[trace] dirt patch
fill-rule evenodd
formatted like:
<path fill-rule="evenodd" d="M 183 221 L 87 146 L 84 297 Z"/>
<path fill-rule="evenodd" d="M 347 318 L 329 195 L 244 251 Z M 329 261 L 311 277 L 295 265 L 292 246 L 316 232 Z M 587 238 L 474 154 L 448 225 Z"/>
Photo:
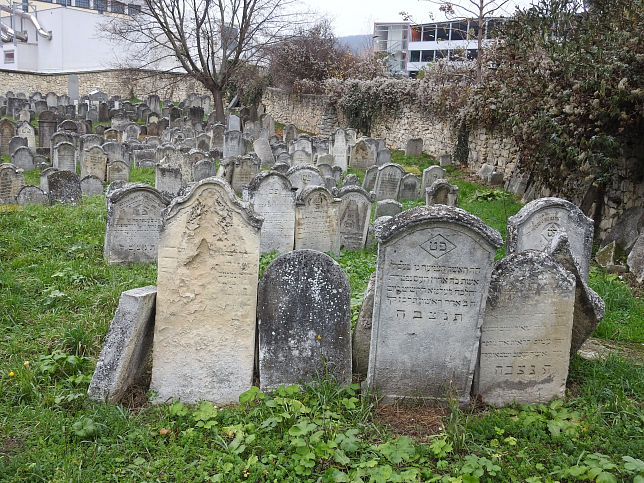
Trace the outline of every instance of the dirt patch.
<path fill-rule="evenodd" d="M 23 452 L 25 447 L 24 442 L 20 439 L 9 437 L 2 441 L 0 445 L 0 458 L 4 465 L 8 465 L 10 458 L 14 456 Z"/>
<path fill-rule="evenodd" d="M 419 405 L 413 406 L 403 404 L 379 405 L 375 413 L 375 420 L 379 423 L 386 427 L 394 434 L 398 436 L 407 436 L 419 440 L 425 440 L 429 436 L 440 433 L 444 427 L 443 420 L 450 410 L 443 408 Z"/>

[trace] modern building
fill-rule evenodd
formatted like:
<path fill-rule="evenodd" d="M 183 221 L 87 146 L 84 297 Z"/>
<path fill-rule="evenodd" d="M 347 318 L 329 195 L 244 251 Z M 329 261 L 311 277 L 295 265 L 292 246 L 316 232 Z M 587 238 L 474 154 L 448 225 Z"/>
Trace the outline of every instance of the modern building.
<path fill-rule="evenodd" d="M 374 23 L 374 54 L 385 56 L 391 72 L 396 74 L 414 77 L 428 63 L 443 59 L 450 61 L 460 61 L 476 59 L 478 52 L 478 20 L 459 19 L 450 21 L 421 24 L 414 24 L 405 22 L 393 23 Z M 495 28 L 504 18 L 492 18 L 484 20 L 484 43 L 488 43 L 495 38 Z"/>

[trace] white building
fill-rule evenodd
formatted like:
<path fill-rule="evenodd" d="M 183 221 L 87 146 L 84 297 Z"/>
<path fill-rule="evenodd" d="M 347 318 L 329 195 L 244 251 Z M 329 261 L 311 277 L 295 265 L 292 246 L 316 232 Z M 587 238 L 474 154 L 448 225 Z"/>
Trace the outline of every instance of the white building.
<path fill-rule="evenodd" d="M 374 55 L 385 55 L 391 72 L 395 74 L 406 75 L 413 77 L 425 66 L 429 63 L 441 59 L 452 61 L 475 59 L 478 53 L 478 20 L 459 19 L 450 21 L 423 24 L 399 23 L 374 23 Z M 484 20 L 484 43 L 490 42 L 494 37 L 494 27 L 503 18 L 492 18 Z"/>

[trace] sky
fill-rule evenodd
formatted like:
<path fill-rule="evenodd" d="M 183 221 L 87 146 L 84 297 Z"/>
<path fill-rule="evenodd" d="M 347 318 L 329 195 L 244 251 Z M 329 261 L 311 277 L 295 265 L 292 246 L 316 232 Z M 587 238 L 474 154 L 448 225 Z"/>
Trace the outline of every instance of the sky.
<path fill-rule="evenodd" d="M 436 6 L 427 1 L 417 0 L 303 0 L 303 4 L 312 10 L 329 17 L 334 28 L 335 35 L 339 37 L 350 35 L 367 34 L 373 34 L 373 22 L 396 22 L 403 21 L 399 11 L 405 11 L 411 14 L 413 23 L 424 23 L 432 21 L 431 13 L 434 12 L 434 20 L 438 21 L 446 19 Z M 530 0 L 514 0 L 509 3 L 525 6 L 530 5 Z M 510 7 L 506 12 L 511 13 L 514 7 Z"/>

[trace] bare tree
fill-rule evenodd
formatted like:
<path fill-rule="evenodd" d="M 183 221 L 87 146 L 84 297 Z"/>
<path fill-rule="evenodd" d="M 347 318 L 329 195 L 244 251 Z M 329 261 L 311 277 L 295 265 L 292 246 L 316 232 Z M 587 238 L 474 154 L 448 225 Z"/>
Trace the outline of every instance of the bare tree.
<path fill-rule="evenodd" d="M 516 0 L 424 0 L 430 3 L 437 6 L 447 19 L 464 18 L 477 23 L 477 44 L 476 81 L 480 83 L 481 79 L 483 50 L 483 42 L 485 22 L 489 17 L 497 16 L 501 13 L 507 13 L 506 8 L 511 4 L 516 4 Z M 403 17 L 409 20 L 411 16 L 404 12 L 400 12 Z"/>
<path fill-rule="evenodd" d="M 223 93 L 225 87 L 237 70 L 250 63 L 261 63 L 268 47 L 287 37 L 297 27 L 308 22 L 307 17 L 293 9 L 298 0 L 143 0 L 140 12 L 108 20 L 106 30 L 110 36 L 124 42 L 129 54 L 124 62 L 131 68 L 159 70 L 170 73 L 186 72 L 213 94 L 217 120 L 224 122 Z"/>

